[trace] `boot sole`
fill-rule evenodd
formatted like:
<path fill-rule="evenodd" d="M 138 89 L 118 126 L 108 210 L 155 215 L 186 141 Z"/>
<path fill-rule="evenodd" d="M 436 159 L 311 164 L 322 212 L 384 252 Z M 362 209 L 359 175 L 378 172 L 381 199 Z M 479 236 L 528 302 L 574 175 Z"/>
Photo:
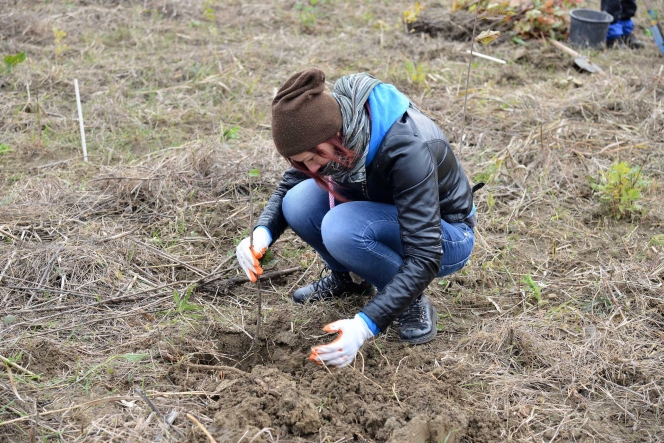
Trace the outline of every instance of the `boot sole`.
<path fill-rule="evenodd" d="M 432 304 L 434 323 L 434 325 L 431 332 L 423 336 L 416 339 L 406 340 L 400 339 L 401 342 L 416 345 L 423 344 L 427 343 L 431 341 L 436 337 L 437 333 L 437 323 L 438 317 L 437 312 L 434 306 Z"/>

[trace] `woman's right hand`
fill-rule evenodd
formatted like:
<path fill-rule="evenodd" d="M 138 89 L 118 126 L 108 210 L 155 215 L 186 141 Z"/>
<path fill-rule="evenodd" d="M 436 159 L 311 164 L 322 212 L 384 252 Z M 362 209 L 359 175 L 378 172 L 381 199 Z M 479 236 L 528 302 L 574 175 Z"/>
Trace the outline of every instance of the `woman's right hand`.
<path fill-rule="evenodd" d="M 258 260 L 263 257 L 269 246 L 271 241 L 271 235 L 267 228 L 259 227 L 253 231 L 253 245 L 252 247 L 250 237 L 244 238 L 238 245 L 236 249 L 236 255 L 238 262 L 247 275 L 250 281 L 257 282 L 257 275 L 261 275 L 263 271 Z"/>

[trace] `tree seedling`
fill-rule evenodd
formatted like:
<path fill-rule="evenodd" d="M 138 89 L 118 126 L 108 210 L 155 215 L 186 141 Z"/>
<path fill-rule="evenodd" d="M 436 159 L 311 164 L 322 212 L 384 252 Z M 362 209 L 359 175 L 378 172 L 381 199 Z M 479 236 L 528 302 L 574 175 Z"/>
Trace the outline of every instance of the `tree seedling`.
<path fill-rule="evenodd" d="M 590 184 L 592 188 L 599 196 L 601 203 L 607 207 L 611 216 L 617 219 L 628 216 L 631 217 L 643 213 L 643 208 L 639 203 L 642 197 L 642 193 L 647 187 L 650 182 L 642 176 L 642 167 L 636 166 L 631 166 L 626 162 L 617 162 L 612 164 L 608 171 L 600 171 L 601 177 L 596 181 L 591 180 Z"/>
<path fill-rule="evenodd" d="M 464 95 L 464 102 L 461 127 L 459 138 L 459 150 L 463 150 L 463 142 L 465 126 L 467 103 L 468 96 L 470 75 L 473 59 L 473 52 L 475 41 L 484 45 L 488 45 L 500 36 L 500 31 L 487 30 L 482 32 L 478 35 L 476 34 L 477 28 L 477 24 L 480 19 L 491 20 L 501 20 L 507 17 L 514 15 L 514 12 L 510 11 L 505 3 L 499 5 L 492 5 L 485 9 L 477 7 L 475 10 L 475 17 L 473 27 L 473 34 L 471 40 L 471 48 L 470 48 L 465 90 Z"/>
<path fill-rule="evenodd" d="M 253 183 L 254 179 L 260 177 L 260 171 L 257 169 L 252 169 L 249 173 L 249 186 L 250 208 L 250 221 L 249 225 L 250 235 L 250 246 L 253 251 L 253 233 L 254 229 L 253 216 Z M 256 333 L 254 336 L 254 342 L 256 341 L 260 331 L 261 319 L 261 286 L 260 279 L 258 275 L 256 275 L 257 301 L 257 314 Z"/>

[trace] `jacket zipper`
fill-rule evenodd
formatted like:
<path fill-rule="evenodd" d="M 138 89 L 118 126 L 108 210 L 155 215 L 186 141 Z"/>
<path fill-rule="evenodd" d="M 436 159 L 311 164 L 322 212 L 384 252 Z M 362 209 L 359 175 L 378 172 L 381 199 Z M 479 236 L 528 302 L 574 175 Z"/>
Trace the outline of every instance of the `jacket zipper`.
<path fill-rule="evenodd" d="M 367 180 L 365 178 L 362 183 L 363 185 L 363 191 L 365 196 L 367 200 L 370 200 L 368 190 L 367 184 Z"/>

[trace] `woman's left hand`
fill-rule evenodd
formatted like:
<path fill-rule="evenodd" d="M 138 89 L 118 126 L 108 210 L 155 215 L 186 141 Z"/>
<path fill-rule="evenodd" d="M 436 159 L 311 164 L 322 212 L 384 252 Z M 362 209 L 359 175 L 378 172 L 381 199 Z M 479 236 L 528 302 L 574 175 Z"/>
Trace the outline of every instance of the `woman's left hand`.
<path fill-rule="evenodd" d="M 314 347 L 309 358 L 316 363 L 335 366 L 340 368 L 352 363 L 359 349 L 368 338 L 373 337 L 373 334 L 365 322 L 358 314 L 353 319 L 345 319 L 334 322 L 327 325 L 323 328 L 326 332 L 338 332 L 338 338 L 331 343 Z"/>

